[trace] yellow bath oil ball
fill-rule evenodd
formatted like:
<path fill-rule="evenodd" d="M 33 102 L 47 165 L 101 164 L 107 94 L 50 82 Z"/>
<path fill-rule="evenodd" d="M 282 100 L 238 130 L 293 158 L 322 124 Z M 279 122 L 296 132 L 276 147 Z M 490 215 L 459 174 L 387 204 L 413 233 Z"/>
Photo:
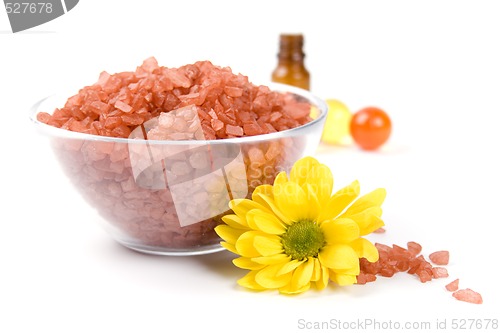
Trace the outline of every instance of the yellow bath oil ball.
<path fill-rule="evenodd" d="M 342 102 L 336 99 L 325 99 L 328 106 L 328 113 L 324 129 L 322 135 L 322 141 L 329 144 L 341 145 L 351 143 L 350 130 L 350 125 L 352 114 L 346 105 Z"/>

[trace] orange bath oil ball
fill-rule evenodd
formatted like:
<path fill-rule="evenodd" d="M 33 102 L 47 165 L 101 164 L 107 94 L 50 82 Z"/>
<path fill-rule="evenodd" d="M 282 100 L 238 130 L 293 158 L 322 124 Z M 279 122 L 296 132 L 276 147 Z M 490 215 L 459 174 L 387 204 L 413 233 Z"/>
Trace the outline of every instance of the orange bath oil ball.
<path fill-rule="evenodd" d="M 328 113 L 324 129 L 322 136 L 322 141 L 329 144 L 338 145 L 344 145 L 350 143 L 350 128 L 349 128 L 352 116 L 351 112 L 345 104 L 339 100 L 335 99 L 325 99 L 328 106 Z"/>
<path fill-rule="evenodd" d="M 356 144 L 365 150 L 376 150 L 381 146 L 389 139 L 392 129 L 392 123 L 390 118 L 386 112 L 380 108 L 370 106 L 372 107 L 366 107 L 353 114 L 350 125 L 351 136 Z"/>

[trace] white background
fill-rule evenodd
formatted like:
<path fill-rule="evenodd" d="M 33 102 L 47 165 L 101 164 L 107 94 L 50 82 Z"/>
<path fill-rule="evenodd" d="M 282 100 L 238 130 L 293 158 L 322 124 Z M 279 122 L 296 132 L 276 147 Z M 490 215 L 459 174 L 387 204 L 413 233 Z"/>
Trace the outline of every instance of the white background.
<path fill-rule="evenodd" d="M 418 323 L 445 321 L 450 332 L 453 319 L 500 319 L 497 282 L 500 167 L 498 160 L 500 97 L 500 10 L 498 1 L 295 1 L 291 0 L 215 1 L 112 1 L 82 0 L 73 10 L 58 19 L 21 33 L 11 34 L 6 12 L 0 7 L 0 107 L 2 127 L 0 176 L 1 205 L 0 230 L 0 332 L 179 332 L 209 330 L 224 332 L 301 332 L 299 321 L 344 321 L 372 319 L 386 324 L 390 321 Z M 61 173 L 44 138 L 38 136 L 28 118 L 29 108 L 38 100 L 62 89 L 77 88 L 96 82 L 99 73 L 132 70 L 149 56 L 155 56 L 161 65 L 174 67 L 205 59 L 249 76 L 256 83 L 266 83 L 276 63 L 278 36 L 282 32 L 304 32 L 306 61 L 312 77 L 312 92 L 323 98 L 338 98 L 355 111 L 367 104 L 384 108 L 393 120 L 394 130 L 389 142 L 378 152 L 364 152 L 353 146 L 335 147 L 322 145 L 315 156 L 333 169 L 337 189 L 358 178 L 364 193 L 381 186 L 389 191 L 383 210 L 388 233 L 370 236 L 376 242 L 405 245 L 408 240 L 422 243 L 425 254 L 444 249 L 451 251 L 450 278 L 422 284 L 412 276 L 402 273 L 391 279 L 380 278 L 373 284 L 308 292 L 297 297 L 285 297 L 273 292 L 255 293 L 238 288 L 235 281 L 245 273 L 231 265 L 232 255 L 225 252 L 197 257 L 160 257 L 135 253 L 115 243 L 99 226 L 99 218 L 79 197 Z M 455 301 L 443 286 L 458 277 L 462 287 L 475 289 L 483 295 L 483 306 Z M 372 326 L 356 331 L 374 331 Z M 341 331 L 332 327 L 326 331 Z"/>

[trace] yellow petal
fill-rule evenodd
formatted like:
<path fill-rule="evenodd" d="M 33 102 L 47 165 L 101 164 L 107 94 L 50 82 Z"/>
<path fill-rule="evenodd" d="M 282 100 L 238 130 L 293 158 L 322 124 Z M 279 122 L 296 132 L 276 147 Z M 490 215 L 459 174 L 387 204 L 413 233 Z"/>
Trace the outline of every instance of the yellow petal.
<path fill-rule="evenodd" d="M 246 222 L 245 217 L 248 212 L 249 211 L 253 209 L 260 209 L 264 211 L 268 210 L 263 206 L 258 203 L 248 199 L 234 199 L 229 202 L 229 206 L 234 212 L 234 213 L 244 221 Z"/>
<path fill-rule="evenodd" d="M 282 184 L 288 182 L 288 177 L 285 171 L 281 171 L 276 177 L 273 184 L 274 185 Z"/>
<path fill-rule="evenodd" d="M 261 194 L 269 196 L 272 198 L 273 194 L 272 189 L 273 188 L 272 185 L 267 184 L 263 184 L 256 187 L 252 194 L 252 200 L 256 200 L 257 199 L 253 197 L 257 194 Z"/>
<path fill-rule="evenodd" d="M 319 290 L 323 290 L 328 284 L 330 279 L 330 275 L 329 270 L 327 267 L 321 265 L 320 268 L 321 272 L 321 276 L 320 277 L 315 283 L 316 288 Z"/>
<path fill-rule="evenodd" d="M 261 200 L 267 204 L 267 205 L 276 216 L 279 219 L 286 224 L 289 225 L 293 222 L 285 215 L 284 215 L 276 205 L 274 200 L 270 196 L 266 196 L 262 194 L 257 194 L 256 196 L 260 198 Z"/>
<path fill-rule="evenodd" d="M 322 265 L 335 270 L 336 269 L 342 270 L 351 268 L 359 265 L 359 259 L 355 251 L 350 246 L 343 244 L 336 244 L 332 245 L 327 245 L 319 252 L 318 257 Z"/>
<path fill-rule="evenodd" d="M 242 234 L 238 239 L 235 244 L 236 249 L 238 254 L 244 257 L 260 257 L 261 255 L 254 246 L 254 240 L 256 236 L 265 236 L 265 234 L 259 231 L 247 231 Z"/>
<path fill-rule="evenodd" d="M 281 269 L 278 271 L 278 275 L 286 274 L 293 271 L 294 270 L 298 267 L 303 264 L 304 261 L 299 261 L 295 259 L 294 259 L 282 265 Z"/>
<path fill-rule="evenodd" d="M 341 243 L 347 244 L 360 237 L 360 230 L 358 224 L 353 221 L 353 220 L 345 218 L 337 218 L 339 219 L 330 220 L 326 221 L 321 224 L 321 229 L 323 230 L 325 237 L 326 244 L 330 244 Z"/>
<path fill-rule="evenodd" d="M 336 283 L 340 286 L 345 286 L 354 284 L 358 281 L 355 275 L 332 274 L 331 275 L 330 273 L 331 280 Z"/>
<path fill-rule="evenodd" d="M 308 218 L 313 219 L 315 220 L 321 211 L 321 206 L 320 201 L 318 197 L 318 195 L 315 191 L 315 190 L 311 184 L 305 183 L 307 184 L 302 185 L 302 189 L 303 189 L 306 195 L 307 201 L 307 205 L 309 213 Z"/>
<path fill-rule="evenodd" d="M 245 220 L 241 218 L 234 214 L 229 214 L 224 216 L 223 215 L 222 219 L 226 224 L 234 228 L 239 229 L 248 229 L 248 226 Z"/>
<path fill-rule="evenodd" d="M 359 275 L 360 271 L 360 267 L 359 264 L 357 265 L 352 267 L 348 269 L 339 269 L 333 270 L 335 269 L 330 269 L 330 271 L 331 273 L 347 275 L 352 275 L 356 276 Z"/>
<path fill-rule="evenodd" d="M 215 231 L 219 237 L 220 237 L 227 242 L 231 244 L 236 244 L 236 242 L 241 235 L 241 234 L 245 232 L 245 230 L 233 228 L 227 225 L 221 224 L 221 225 L 216 226 Z"/>
<path fill-rule="evenodd" d="M 283 222 L 278 219 L 274 214 L 268 213 L 258 209 L 253 209 L 248 212 L 246 216 L 247 222 L 250 227 L 254 229 L 260 230 L 266 233 L 277 235 L 283 234 L 286 230 Z"/>
<path fill-rule="evenodd" d="M 305 285 L 310 283 L 313 274 L 314 268 L 314 262 L 311 258 L 295 269 L 293 273 L 292 279 L 290 283 L 290 288 L 293 292 L 293 290 L 299 290 L 305 286 Z"/>
<path fill-rule="evenodd" d="M 258 271 L 251 271 L 242 278 L 237 281 L 238 284 L 243 287 L 255 290 L 264 290 L 267 289 L 263 287 L 258 284 L 255 280 L 255 275 L 256 275 Z"/>
<path fill-rule="evenodd" d="M 261 198 L 261 195 L 269 197 L 271 199 L 273 199 L 273 189 L 272 185 L 265 184 L 265 185 L 258 185 L 252 193 L 252 200 L 264 206 L 269 209 L 270 209 L 266 201 Z"/>
<path fill-rule="evenodd" d="M 244 257 L 241 257 L 237 258 L 232 260 L 232 261 L 235 266 L 243 269 L 254 270 L 258 270 L 263 268 L 267 266 L 265 265 L 259 264 L 253 261 L 249 258 Z"/>
<path fill-rule="evenodd" d="M 292 277 L 292 272 L 284 274 L 278 275 L 278 271 L 281 269 L 282 265 L 272 265 L 266 267 L 261 270 L 259 270 L 255 276 L 255 281 L 261 286 L 269 289 L 273 289 L 280 288 L 288 284 Z"/>
<path fill-rule="evenodd" d="M 313 272 L 311 279 L 311 281 L 318 281 L 321 277 L 321 265 L 318 259 L 319 258 L 313 258 L 314 267 Z"/>
<path fill-rule="evenodd" d="M 311 209 L 308 205 L 308 200 L 305 192 L 299 185 L 293 182 L 288 182 L 272 186 L 276 205 L 282 213 L 292 221 L 297 221 L 303 219 L 311 219 L 313 220 L 317 217 L 318 211 L 317 209 Z"/>
<path fill-rule="evenodd" d="M 376 247 L 368 240 L 363 238 L 359 238 L 351 243 L 350 245 L 356 252 L 359 258 L 365 258 L 370 262 L 376 262 L 379 258 L 379 253 Z"/>
<path fill-rule="evenodd" d="M 386 190 L 382 188 L 379 188 L 369 193 L 362 196 L 351 205 L 342 216 L 347 217 L 359 213 L 371 207 L 375 206 L 380 207 L 384 201 L 386 196 Z"/>
<path fill-rule="evenodd" d="M 330 169 L 326 166 L 322 164 L 319 164 L 312 167 L 307 177 L 306 183 L 310 185 L 314 191 L 318 199 L 321 206 L 325 206 L 328 202 L 332 194 L 333 186 L 333 176 Z"/>
<path fill-rule="evenodd" d="M 310 289 L 310 283 L 305 284 L 305 285 L 300 288 L 294 288 L 292 287 L 292 283 L 290 282 L 289 284 L 281 288 L 279 288 L 279 292 L 283 294 L 293 295 L 296 294 L 302 293 Z"/>
<path fill-rule="evenodd" d="M 352 220 L 356 222 L 359 227 L 360 231 L 360 235 L 363 236 L 368 234 L 378 229 L 384 225 L 383 220 L 379 217 L 382 213 L 382 208 L 374 206 L 376 207 L 370 207 L 359 213 L 351 215 L 347 215 L 343 214 L 342 217 L 347 217 Z"/>
<path fill-rule="evenodd" d="M 263 256 L 270 256 L 278 254 L 283 253 L 283 247 L 278 236 L 272 235 L 268 235 L 266 236 L 255 236 L 253 245 L 255 249 Z"/>
<path fill-rule="evenodd" d="M 320 164 L 315 158 L 309 156 L 302 158 L 295 163 L 292 168 L 290 172 L 290 181 L 294 182 L 300 186 L 302 186 L 307 180 L 309 174 L 312 168 Z"/>
<path fill-rule="evenodd" d="M 341 189 L 334 194 L 332 196 L 328 201 L 325 206 L 322 207 L 322 211 L 318 219 L 319 222 L 326 220 L 333 219 L 345 210 L 348 205 L 359 195 L 360 190 L 359 181 L 355 181 L 347 186 Z"/>
<path fill-rule="evenodd" d="M 276 255 L 251 258 L 251 260 L 257 263 L 265 265 L 283 264 L 290 261 L 290 256 L 287 255 L 283 253 L 279 253 L 281 254 L 276 254 Z"/>
<path fill-rule="evenodd" d="M 238 250 L 237 252 L 236 248 L 234 244 L 231 244 L 226 242 L 222 242 L 220 243 L 222 247 L 229 251 L 239 255 Z"/>

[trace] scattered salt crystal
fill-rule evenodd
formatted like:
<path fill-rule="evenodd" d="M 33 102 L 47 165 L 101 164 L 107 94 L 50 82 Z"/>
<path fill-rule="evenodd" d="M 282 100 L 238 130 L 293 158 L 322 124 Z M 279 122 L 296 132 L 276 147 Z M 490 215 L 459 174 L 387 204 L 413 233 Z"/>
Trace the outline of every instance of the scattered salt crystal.
<path fill-rule="evenodd" d="M 429 256 L 429 258 L 434 264 L 439 265 L 447 265 L 449 262 L 449 252 L 447 251 L 438 251 L 431 253 Z"/>
<path fill-rule="evenodd" d="M 449 276 L 447 269 L 443 267 L 433 267 L 432 270 L 432 274 L 434 278 L 444 278 Z"/>
<path fill-rule="evenodd" d="M 473 289 L 466 288 L 468 289 L 463 289 L 455 291 L 452 295 L 458 300 L 470 303 L 477 304 L 481 304 L 483 303 L 482 296 L 478 293 L 472 290 Z"/>
<path fill-rule="evenodd" d="M 407 243 L 407 247 L 410 252 L 413 256 L 417 256 L 422 250 L 422 246 L 418 243 L 411 241 Z"/>
<path fill-rule="evenodd" d="M 448 291 L 453 292 L 458 290 L 459 286 L 459 279 L 455 279 L 455 280 L 447 284 L 445 287 Z"/>

